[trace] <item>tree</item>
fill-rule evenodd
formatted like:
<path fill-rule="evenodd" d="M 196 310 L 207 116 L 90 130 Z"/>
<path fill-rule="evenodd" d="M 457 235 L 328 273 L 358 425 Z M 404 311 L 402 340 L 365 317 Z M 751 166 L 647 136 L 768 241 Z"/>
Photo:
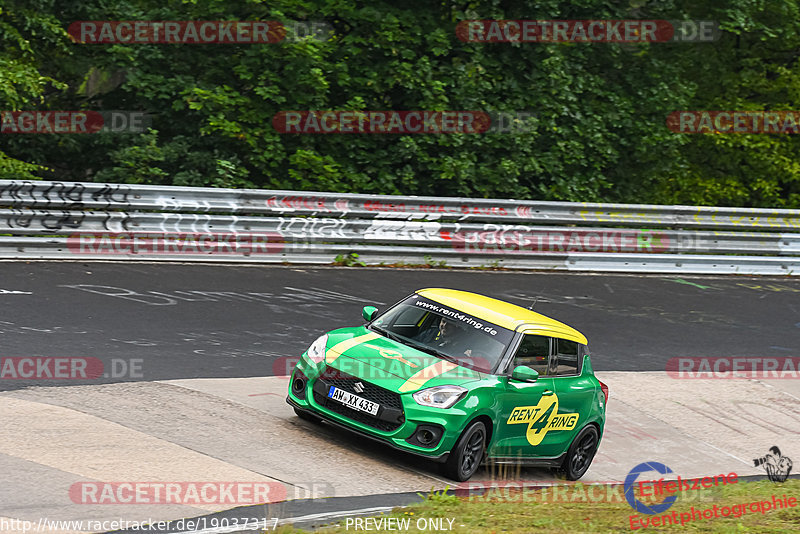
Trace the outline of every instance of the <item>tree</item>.
<path fill-rule="evenodd" d="M 57 80 L 55 67 L 65 54 L 68 36 L 53 13 L 53 0 L 6 0 L 0 8 L 0 39 L 3 43 L 0 53 L 0 111 L 17 111 L 41 104 L 52 94 L 65 89 L 67 84 Z M 0 147 L 0 178 L 17 178 L 36 179 L 35 172 L 45 170 L 46 159 L 37 160 L 45 165 L 11 157 Z"/>

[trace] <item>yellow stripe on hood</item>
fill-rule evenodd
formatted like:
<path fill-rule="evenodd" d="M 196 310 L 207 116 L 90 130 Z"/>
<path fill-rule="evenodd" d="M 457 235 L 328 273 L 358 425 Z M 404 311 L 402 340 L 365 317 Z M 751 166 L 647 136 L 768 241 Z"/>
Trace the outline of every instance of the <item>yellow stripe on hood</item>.
<path fill-rule="evenodd" d="M 371 341 L 382 336 L 376 333 L 370 332 L 369 333 L 343 341 L 327 349 L 325 357 L 327 363 L 329 364 L 333 362 L 343 353 L 354 346 Z"/>
<path fill-rule="evenodd" d="M 444 360 L 442 360 L 420 370 L 413 375 L 397 390 L 401 393 L 415 390 L 420 388 L 430 380 L 439 376 L 459 366 L 451 362 Z"/>

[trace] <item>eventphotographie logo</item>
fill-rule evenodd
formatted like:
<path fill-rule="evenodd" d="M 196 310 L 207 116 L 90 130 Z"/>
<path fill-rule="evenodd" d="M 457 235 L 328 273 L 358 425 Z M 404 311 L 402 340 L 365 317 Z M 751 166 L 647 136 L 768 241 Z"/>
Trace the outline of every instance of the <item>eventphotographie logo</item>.
<path fill-rule="evenodd" d="M 769 480 L 775 482 L 785 482 L 792 470 L 793 464 L 791 459 L 781 454 L 780 449 L 776 446 L 772 446 L 765 456 L 753 460 L 755 467 L 762 467 L 766 472 Z"/>
<path fill-rule="evenodd" d="M 661 513 L 667 510 L 674 504 L 677 499 L 677 495 L 672 495 L 665 497 L 661 503 L 648 504 L 638 499 L 634 493 L 634 489 L 639 476 L 643 473 L 654 471 L 662 475 L 674 472 L 664 464 L 657 462 L 645 462 L 634 467 L 627 476 L 624 482 L 624 491 L 626 499 L 631 507 L 639 513 L 653 515 Z"/>

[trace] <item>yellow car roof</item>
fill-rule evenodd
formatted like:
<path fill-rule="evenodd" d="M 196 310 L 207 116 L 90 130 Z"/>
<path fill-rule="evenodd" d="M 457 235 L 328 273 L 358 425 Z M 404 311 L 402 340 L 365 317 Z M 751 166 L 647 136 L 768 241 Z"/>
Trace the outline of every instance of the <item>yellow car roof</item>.
<path fill-rule="evenodd" d="M 425 288 L 415 292 L 426 298 L 447 306 L 467 313 L 473 316 L 514 331 L 519 330 L 528 333 L 538 334 L 572 340 L 587 345 L 587 340 L 585 336 L 575 329 L 563 323 L 541 314 L 514 304 L 471 292 L 450 289 L 434 288 Z"/>

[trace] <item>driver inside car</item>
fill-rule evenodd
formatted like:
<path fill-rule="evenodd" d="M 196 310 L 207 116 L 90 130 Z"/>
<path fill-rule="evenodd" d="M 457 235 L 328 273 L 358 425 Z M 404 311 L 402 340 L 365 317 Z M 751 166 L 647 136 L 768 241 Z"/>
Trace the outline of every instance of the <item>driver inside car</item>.
<path fill-rule="evenodd" d="M 419 336 L 418 340 L 423 342 L 438 350 L 453 354 L 462 354 L 468 356 L 472 355 L 472 349 L 465 345 L 466 334 L 462 328 L 455 322 L 445 317 L 441 317 L 437 325 L 435 322 L 425 331 Z"/>

